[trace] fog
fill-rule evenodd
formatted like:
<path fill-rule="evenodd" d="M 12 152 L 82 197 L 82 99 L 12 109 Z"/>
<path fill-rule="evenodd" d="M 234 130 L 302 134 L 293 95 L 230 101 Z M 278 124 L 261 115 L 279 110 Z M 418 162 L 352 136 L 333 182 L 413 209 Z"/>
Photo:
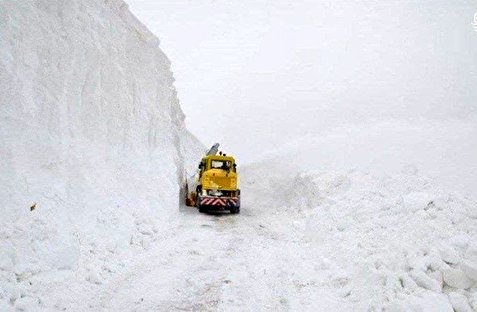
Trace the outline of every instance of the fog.
<path fill-rule="evenodd" d="M 432 175 L 441 169 L 441 160 L 447 159 L 446 168 L 465 163 L 458 174 L 453 168 L 454 181 L 461 180 L 469 169 L 477 173 L 475 162 L 477 155 L 475 147 L 477 104 L 477 35 L 472 25 L 477 3 L 472 1 L 240 1 L 175 1 L 129 0 L 130 9 L 161 39 L 161 46 L 171 60 L 180 102 L 187 116 L 188 127 L 205 143 L 221 142 L 245 163 L 280 147 L 303 145 L 303 137 L 323 143 L 321 153 L 332 150 L 327 158 L 352 152 L 364 153 L 360 159 L 376 159 L 401 165 L 403 156 L 428 166 Z M 370 154 L 366 141 L 384 132 L 376 149 L 386 154 Z M 342 161 L 353 168 L 363 163 L 352 157 Z M 338 148 L 330 135 L 343 138 Z M 425 153 L 411 154 L 417 145 Z M 394 153 L 396 143 L 404 154 Z M 343 166 L 330 163 L 327 169 Z M 354 150 L 347 149 L 352 143 Z"/>

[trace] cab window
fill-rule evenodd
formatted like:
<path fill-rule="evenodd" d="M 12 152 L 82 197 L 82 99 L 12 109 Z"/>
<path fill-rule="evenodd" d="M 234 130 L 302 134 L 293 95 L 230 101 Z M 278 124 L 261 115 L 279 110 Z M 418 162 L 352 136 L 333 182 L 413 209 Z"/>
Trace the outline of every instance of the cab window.
<path fill-rule="evenodd" d="M 211 163 L 211 168 L 214 169 L 222 169 L 227 170 L 231 169 L 231 161 L 219 160 L 212 160 Z"/>

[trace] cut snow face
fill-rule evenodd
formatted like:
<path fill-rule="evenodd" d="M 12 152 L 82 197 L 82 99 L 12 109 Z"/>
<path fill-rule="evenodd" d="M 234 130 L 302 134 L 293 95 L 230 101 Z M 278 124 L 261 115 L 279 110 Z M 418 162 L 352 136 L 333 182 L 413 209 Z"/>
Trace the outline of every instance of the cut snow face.
<path fill-rule="evenodd" d="M 176 220 L 179 209 L 179 192 L 185 169 L 201 155 L 195 152 L 204 148 L 185 128 L 183 115 L 176 96 L 169 60 L 158 47 L 158 40 L 131 15 L 123 1 L 41 1 L 37 2 L 1 1 L 0 7 L 0 219 L 0 311 L 64 308 L 74 297 L 65 294 L 65 284 L 73 292 L 81 293 L 96 285 L 125 265 L 123 253 L 133 257 L 135 248 L 142 248 L 158 230 L 168 228 L 170 219 Z"/>

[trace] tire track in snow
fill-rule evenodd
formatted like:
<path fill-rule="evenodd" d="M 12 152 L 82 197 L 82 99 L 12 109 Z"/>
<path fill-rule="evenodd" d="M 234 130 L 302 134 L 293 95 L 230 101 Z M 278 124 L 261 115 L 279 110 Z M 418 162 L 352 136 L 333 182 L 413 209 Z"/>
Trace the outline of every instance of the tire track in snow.
<path fill-rule="evenodd" d="M 109 311 L 127 310 L 132 311 L 237 311 L 260 309 L 266 311 L 287 311 L 305 307 L 321 309 L 347 310 L 341 303 L 334 286 L 329 284 L 329 272 L 321 268 L 320 261 L 316 256 L 324 249 L 310 250 L 306 239 L 295 227 L 289 211 L 282 212 L 273 207 L 256 207 L 257 202 L 244 203 L 241 215 L 219 215 L 199 214 L 197 210 L 189 208 L 183 208 L 176 226 L 172 228 L 165 239 L 154 241 L 155 246 L 135 259 L 137 264 L 104 286 L 93 308 Z"/>
<path fill-rule="evenodd" d="M 234 256 L 235 247 L 229 245 L 232 241 L 229 236 L 224 238 L 224 231 L 234 224 L 222 218 L 194 213 L 188 213 L 180 216 L 184 221 L 173 229 L 171 235 L 164 241 L 149 251 L 139 260 L 139 264 L 112 281 L 104 289 L 99 297 L 99 301 L 95 306 L 110 312 L 126 306 L 132 310 L 143 311 L 165 307 L 169 310 L 213 310 L 220 299 L 220 291 L 222 284 L 229 283 L 223 276 L 223 268 L 217 269 L 208 280 L 203 272 L 213 271 L 213 265 Z M 125 293 L 137 286 L 142 289 L 150 290 L 155 287 L 159 293 L 167 289 L 167 294 L 158 296 L 152 291 L 147 292 L 142 296 L 140 291 L 136 295 L 137 299 L 131 302 Z M 156 281 L 168 279 L 168 285 Z M 204 276 L 201 281 L 197 281 L 195 277 L 200 275 Z M 182 263 L 178 258 L 185 259 Z"/>

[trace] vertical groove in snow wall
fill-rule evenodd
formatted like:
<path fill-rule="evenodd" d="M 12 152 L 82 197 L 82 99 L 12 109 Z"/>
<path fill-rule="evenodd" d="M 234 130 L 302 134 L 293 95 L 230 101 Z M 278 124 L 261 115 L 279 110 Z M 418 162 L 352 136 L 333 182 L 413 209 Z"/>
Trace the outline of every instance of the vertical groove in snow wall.
<path fill-rule="evenodd" d="M 133 205 L 155 206 L 166 211 L 171 203 L 176 200 L 177 183 L 183 169 L 181 150 L 181 138 L 189 135 L 184 125 L 184 116 L 178 103 L 169 61 L 158 47 L 158 40 L 129 12 L 124 1 L 59 1 L 5 2 L 0 3 L 2 18 L 0 43 L 1 95 L 0 119 L 2 168 L 0 203 L 2 219 L 12 221 L 30 213 L 28 208 L 35 202 L 44 210 L 73 210 L 79 213 L 86 207 L 97 205 L 101 207 L 127 202 Z"/>
<path fill-rule="evenodd" d="M 70 0 L 43 1 L 0 1 L 0 259 L 0 280 L 5 282 L 0 288 L 0 306 L 17 302 L 17 285 L 24 277 L 38 275 L 48 281 L 48 275 L 39 275 L 61 269 L 77 274 L 47 285 L 67 283 L 72 291 L 81 292 L 85 280 L 94 283 L 98 274 L 95 270 L 113 254 L 122 254 L 136 246 L 144 247 L 147 238 L 177 219 L 179 190 L 185 167 L 198 157 L 203 148 L 200 142 L 187 131 L 175 89 L 169 60 L 158 47 L 159 41 L 129 12 L 124 1 Z M 30 285 L 30 294 L 43 291 Z"/>

